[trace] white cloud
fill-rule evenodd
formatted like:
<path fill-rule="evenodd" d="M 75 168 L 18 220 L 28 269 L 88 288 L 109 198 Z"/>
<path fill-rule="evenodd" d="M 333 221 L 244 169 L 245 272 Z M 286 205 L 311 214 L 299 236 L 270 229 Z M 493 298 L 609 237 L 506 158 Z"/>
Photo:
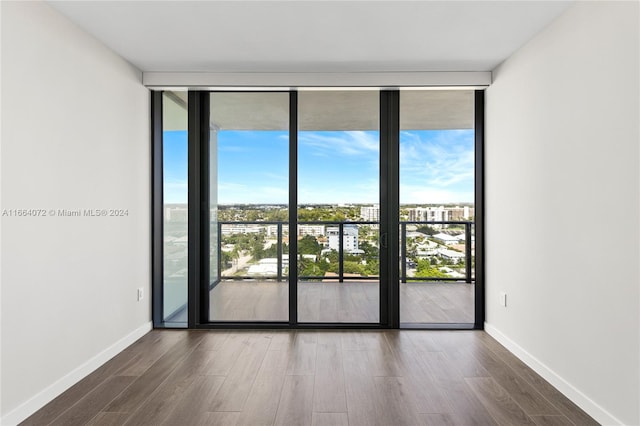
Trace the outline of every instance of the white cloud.
<path fill-rule="evenodd" d="M 418 184 L 435 189 L 460 192 L 460 186 L 473 190 L 475 156 L 473 146 L 473 132 L 453 130 L 438 132 L 428 138 L 421 138 L 416 134 L 408 132 L 401 132 L 400 161 L 401 183 L 412 185 Z"/>
<path fill-rule="evenodd" d="M 313 155 L 335 155 L 358 156 L 368 156 L 379 154 L 379 137 L 377 133 L 358 131 L 326 132 L 315 132 L 300 132 L 298 139 L 300 145 L 300 149 L 311 149 Z"/>

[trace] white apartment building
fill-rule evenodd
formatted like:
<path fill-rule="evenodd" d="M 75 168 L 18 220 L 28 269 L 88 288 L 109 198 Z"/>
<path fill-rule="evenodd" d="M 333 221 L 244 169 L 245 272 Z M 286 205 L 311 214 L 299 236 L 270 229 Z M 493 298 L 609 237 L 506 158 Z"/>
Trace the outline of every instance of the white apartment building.
<path fill-rule="evenodd" d="M 241 234 L 260 233 L 261 231 L 265 231 L 268 229 L 264 225 L 246 224 L 226 224 L 221 226 L 222 235 Z"/>
<path fill-rule="evenodd" d="M 380 209 L 379 205 L 373 205 L 371 206 L 362 206 L 360 209 L 360 215 L 363 221 L 379 222 L 380 218 Z"/>
<path fill-rule="evenodd" d="M 343 227 L 343 248 L 344 252 L 349 253 L 359 250 L 358 241 L 358 229 L 357 225 L 345 224 Z M 328 249 L 339 251 L 339 235 L 340 231 L 338 226 L 327 226 L 326 231 L 326 235 L 328 239 Z"/>
<path fill-rule="evenodd" d="M 318 236 L 325 235 L 325 226 L 323 225 L 298 225 L 298 235 L 301 236 L 311 235 L 316 237 Z"/>
<path fill-rule="evenodd" d="M 408 209 L 408 221 L 460 221 L 467 220 L 474 216 L 474 208 L 469 206 L 464 206 L 448 207 L 440 206 L 438 207 L 417 207 Z M 434 225 L 434 227 L 447 227 L 447 225 Z"/>

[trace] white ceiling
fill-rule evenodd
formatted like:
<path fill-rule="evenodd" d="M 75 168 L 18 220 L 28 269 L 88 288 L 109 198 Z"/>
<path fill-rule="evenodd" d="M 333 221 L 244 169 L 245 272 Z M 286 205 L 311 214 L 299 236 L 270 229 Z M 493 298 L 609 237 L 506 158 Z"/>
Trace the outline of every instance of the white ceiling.
<path fill-rule="evenodd" d="M 50 1 L 51 5 L 98 39 L 143 71 L 172 72 L 387 72 L 410 71 L 489 71 L 493 69 L 557 17 L 570 5 L 570 1 L 274 1 L 237 1 Z"/>

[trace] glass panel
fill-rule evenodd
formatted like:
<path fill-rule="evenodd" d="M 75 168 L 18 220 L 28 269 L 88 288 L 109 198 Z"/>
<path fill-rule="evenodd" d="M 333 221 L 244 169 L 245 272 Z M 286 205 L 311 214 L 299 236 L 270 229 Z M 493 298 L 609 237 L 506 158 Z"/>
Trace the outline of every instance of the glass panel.
<path fill-rule="evenodd" d="M 211 115 L 210 120 L 210 201 L 211 221 L 210 234 L 211 266 L 210 321 L 288 321 L 288 212 L 289 148 L 289 93 L 227 93 L 219 92 L 210 94 Z"/>
<path fill-rule="evenodd" d="M 298 95 L 299 128 L 298 141 L 298 275 L 298 321 L 308 322 L 379 323 L 379 265 L 378 242 L 379 214 L 379 91 L 301 91 Z"/>
<path fill-rule="evenodd" d="M 188 240 L 187 215 L 187 184 L 188 148 L 187 125 L 187 92 L 168 92 L 163 92 L 163 159 L 164 233 L 163 237 L 164 243 L 163 318 L 165 322 L 186 326 L 187 320 L 187 244 Z"/>
<path fill-rule="evenodd" d="M 473 247 L 472 225 L 474 218 L 474 93 L 468 90 L 444 91 L 415 91 L 407 90 L 400 93 L 400 246 L 401 250 L 400 319 L 401 323 L 474 323 L 474 288 L 472 270 L 465 266 L 473 262 L 466 249 L 469 241 Z"/>

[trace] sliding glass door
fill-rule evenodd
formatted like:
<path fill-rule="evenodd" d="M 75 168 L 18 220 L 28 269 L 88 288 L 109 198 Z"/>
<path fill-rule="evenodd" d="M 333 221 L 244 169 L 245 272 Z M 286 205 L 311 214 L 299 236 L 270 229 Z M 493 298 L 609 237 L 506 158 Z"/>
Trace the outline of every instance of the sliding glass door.
<path fill-rule="evenodd" d="M 241 93 L 215 92 L 210 94 L 209 172 L 210 254 L 209 322 L 276 322 L 289 320 L 288 283 L 289 260 L 288 249 L 289 229 L 288 225 L 289 163 L 289 93 Z"/>
<path fill-rule="evenodd" d="M 322 91 L 306 90 L 298 92 L 298 155 L 297 159 L 298 279 L 298 322 L 303 323 L 380 323 L 379 245 L 380 171 L 379 91 Z"/>
<path fill-rule="evenodd" d="M 294 327 L 427 327 L 478 328 L 483 325 L 482 262 L 482 91 L 454 90 L 301 89 L 297 91 L 213 91 L 161 92 L 154 95 L 154 125 L 154 195 L 154 235 L 154 322 L 160 326 L 188 325 L 193 328 L 271 326 Z"/>
<path fill-rule="evenodd" d="M 404 324 L 473 324 L 475 304 L 474 266 L 475 168 L 475 133 L 474 92 L 470 90 L 441 91 L 407 90 L 400 93 L 400 174 L 399 197 L 401 265 L 400 278 L 400 322 Z"/>

